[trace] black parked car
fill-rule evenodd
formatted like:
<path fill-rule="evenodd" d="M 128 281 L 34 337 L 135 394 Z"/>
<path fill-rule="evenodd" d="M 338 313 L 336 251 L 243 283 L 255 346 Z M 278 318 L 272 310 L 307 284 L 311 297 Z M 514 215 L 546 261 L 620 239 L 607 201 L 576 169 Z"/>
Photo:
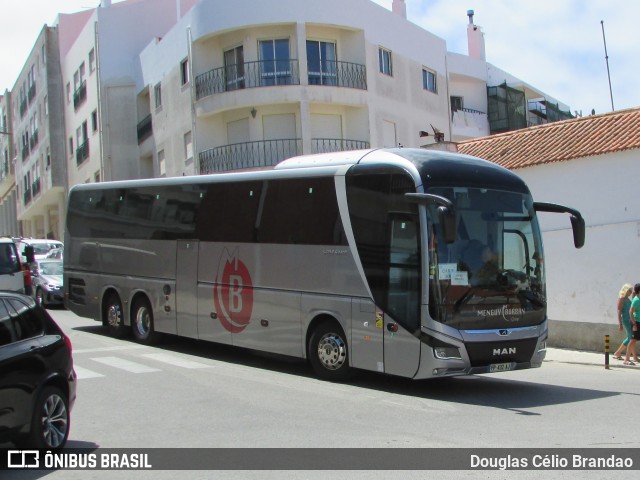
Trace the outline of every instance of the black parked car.
<path fill-rule="evenodd" d="M 0 443 L 9 441 L 20 447 L 54 449 L 62 448 L 67 441 L 70 425 L 70 413 L 76 397 L 77 378 L 73 368 L 72 347 L 69 339 L 46 311 L 30 297 L 12 292 L 1 291 L 0 296 Z"/>

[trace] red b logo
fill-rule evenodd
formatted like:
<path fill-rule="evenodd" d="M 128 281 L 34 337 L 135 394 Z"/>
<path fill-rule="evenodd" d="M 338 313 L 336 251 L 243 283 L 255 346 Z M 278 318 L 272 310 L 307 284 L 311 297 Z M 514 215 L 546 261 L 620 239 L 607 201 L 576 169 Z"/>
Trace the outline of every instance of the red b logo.
<path fill-rule="evenodd" d="M 214 305 L 220 321 L 223 327 L 232 333 L 241 333 L 250 322 L 253 306 L 253 288 L 250 274 L 244 263 L 238 257 L 238 248 L 232 255 L 225 249 L 220 259 L 217 276 L 214 286 Z"/>

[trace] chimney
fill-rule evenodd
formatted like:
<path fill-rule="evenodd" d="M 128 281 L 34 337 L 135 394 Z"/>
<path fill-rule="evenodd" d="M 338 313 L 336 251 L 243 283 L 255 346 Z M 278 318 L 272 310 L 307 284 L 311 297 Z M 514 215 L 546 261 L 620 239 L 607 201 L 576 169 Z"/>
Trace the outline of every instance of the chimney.
<path fill-rule="evenodd" d="M 108 8 L 111 7 L 111 0 L 101 0 L 100 5 L 100 7 L 104 8 Z"/>
<path fill-rule="evenodd" d="M 404 1 L 405 0 L 393 0 L 392 7 L 392 12 L 400 16 L 405 19 L 407 18 L 406 9 L 406 5 Z"/>
<path fill-rule="evenodd" d="M 474 24 L 474 10 L 468 10 L 467 14 L 469 18 L 469 23 L 467 27 L 468 47 L 468 57 L 479 59 L 485 61 L 486 61 L 484 35 L 480 27 Z"/>

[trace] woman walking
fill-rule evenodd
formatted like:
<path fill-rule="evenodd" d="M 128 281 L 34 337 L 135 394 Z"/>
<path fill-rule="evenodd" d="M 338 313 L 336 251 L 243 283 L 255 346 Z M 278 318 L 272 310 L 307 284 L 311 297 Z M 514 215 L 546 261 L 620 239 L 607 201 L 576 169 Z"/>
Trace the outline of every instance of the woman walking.
<path fill-rule="evenodd" d="M 634 287 L 630 284 L 624 284 L 619 292 L 617 308 L 618 314 L 619 330 L 625 332 L 626 337 L 612 356 L 618 360 L 622 360 L 622 354 L 627 348 L 633 337 L 633 332 L 629 313 L 631 305 L 631 295 Z"/>
<path fill-rule="evenodd" d="M 636 341 L 640 339 L 640 283 L 636 283 L 633 290 L 634 297 L 631 302 L 629 313 L 633 334 L 633 338 L 630 342 L 626 352 L 624 364 L 627 365 L 635 365 L 629 358 L 632 354 L 634 358 L 638 362 L 636 347 Z"/>

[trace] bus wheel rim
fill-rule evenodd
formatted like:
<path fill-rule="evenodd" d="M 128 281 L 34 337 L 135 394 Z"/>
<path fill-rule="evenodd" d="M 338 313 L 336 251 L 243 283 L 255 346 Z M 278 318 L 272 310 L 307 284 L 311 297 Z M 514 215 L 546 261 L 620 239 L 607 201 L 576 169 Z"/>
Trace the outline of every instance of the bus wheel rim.
<path fill-rule="evenodd" d="M 146 308 L 140 308 L 137 312 L 135 321 L 135 325 L 137 330 L 141 337 L 146 337 L 150 332 L 150 317 L 148 312 Z"/>
<path fill-rule="evenodd" d="M 326 333 L 320 340 L 318 346 L 318 357 L 322 365 L 329 370 L 338 370 L 346 363 L 346 345 L 343 339 L 339 335 L 332 333 Z"/>

